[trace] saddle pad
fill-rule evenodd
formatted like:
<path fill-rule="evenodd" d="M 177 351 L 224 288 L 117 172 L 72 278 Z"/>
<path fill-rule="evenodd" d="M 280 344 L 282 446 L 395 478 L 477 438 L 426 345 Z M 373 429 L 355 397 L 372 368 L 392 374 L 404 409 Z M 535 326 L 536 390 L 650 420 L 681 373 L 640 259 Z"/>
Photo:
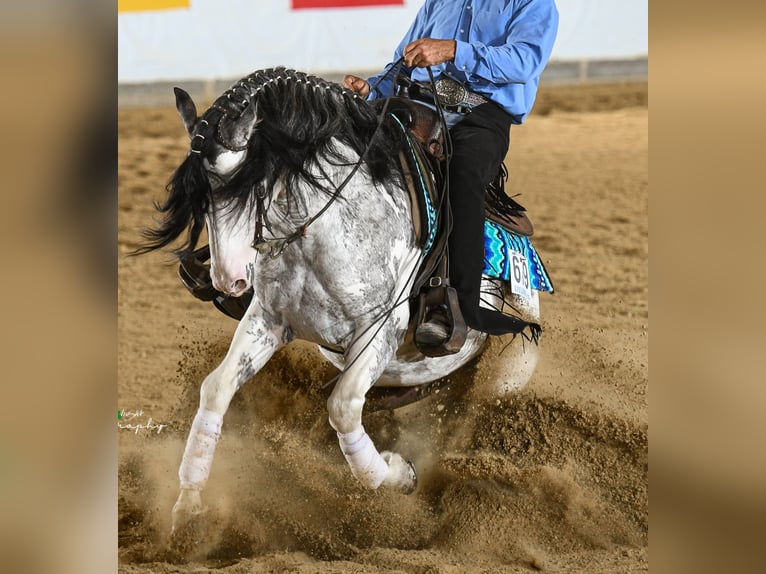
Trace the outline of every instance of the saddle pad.
<path fill-rule="evenodd" d="M 499 225 L 487 219 L 484 226 L 485 240 L 485 249 L 484 274 L 490 277 L 501 279 L 507 281 L 511 281 L 512 263 L 510 254 L 513 250 L 525 257 L 528 264 L 530 284 L 531 288 L 540 291 L 554 292 L 551 280 L 539 256 L 528 237 L 518 235 L 510 232 Z"/>

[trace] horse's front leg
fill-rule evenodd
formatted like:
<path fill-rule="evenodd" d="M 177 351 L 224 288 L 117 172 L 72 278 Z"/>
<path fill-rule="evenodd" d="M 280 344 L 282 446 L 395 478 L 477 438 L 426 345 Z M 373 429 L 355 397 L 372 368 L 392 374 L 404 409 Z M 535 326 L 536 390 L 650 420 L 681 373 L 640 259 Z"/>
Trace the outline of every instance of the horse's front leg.
<path fill-rule="evenodd" d="M 406 493 L 412 493 L 418 485 L 413 465 L 398 454 L 387 452 L 379 453 L 362 424 L 362 412 L 367 391 L 379 377 L 395 353 L 398 344 L 394 326 L 386 325 L 375 336 L 375 326 L 354 342 L 347 354 L 346 367 L 327 402 L 330 425 L 337 431 L 340 447 L 355 477 L 366 487 L 375 489 L 382 485 L 394 488 Z"/>
<path fill-rule="evenodd" d="M 196 515 L 202 512 L 201 494 L 209 475 L 217 442 L 220 436 L 223 417 L 235 392 L 249 379 L 257 373 L 275 352 L 287 342 L 286 331 L 283 326 L 266 320 L 258 302 L 254 301 L 245 317 L 241 320 L 226 356 L 218 367 L 206 377 L 201 387 L 199 408 L 192 423 L 179 471 L 180 493 L 172 511 L 172 534 L 176 533 Z"/>

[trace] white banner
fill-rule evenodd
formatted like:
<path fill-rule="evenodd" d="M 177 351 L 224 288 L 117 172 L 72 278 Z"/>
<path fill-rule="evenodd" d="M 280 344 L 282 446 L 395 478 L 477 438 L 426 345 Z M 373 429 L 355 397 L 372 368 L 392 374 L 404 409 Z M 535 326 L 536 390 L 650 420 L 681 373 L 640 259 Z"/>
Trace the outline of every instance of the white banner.
<path fill-rule="evenodd" d="M 339 73 L 381 69 L 390 59 L 395 48 L 422 4 L 422 0 L 407 0 L 401 5 L 293 10 L 291 0 L 168 0 L 154 2 L 147 0 L 123 0 L 118 5 L 118 79 L 120 83 L 142 83 L 167 80 L 222 79 L 241 77 L 256 69 L 282 65 L 314 73 Z M 648 49 L 648 0 L 558 0 L 560 19 L 559 33 L 553 54 L 554 60 L 608 59 L 646 57 Z"/>

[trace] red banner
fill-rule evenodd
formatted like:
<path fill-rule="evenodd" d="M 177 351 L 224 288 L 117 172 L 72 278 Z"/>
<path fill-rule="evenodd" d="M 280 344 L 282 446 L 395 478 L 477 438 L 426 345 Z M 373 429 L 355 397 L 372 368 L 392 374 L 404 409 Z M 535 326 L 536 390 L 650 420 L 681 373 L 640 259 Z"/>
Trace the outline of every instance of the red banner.
<path fill-rule="evenodd" d="M 404 0 L 291 0 L 291 6 L 292 10 L 303 9 L 332 8 L 368 7 L 373 6 L 404 5 Z"/>

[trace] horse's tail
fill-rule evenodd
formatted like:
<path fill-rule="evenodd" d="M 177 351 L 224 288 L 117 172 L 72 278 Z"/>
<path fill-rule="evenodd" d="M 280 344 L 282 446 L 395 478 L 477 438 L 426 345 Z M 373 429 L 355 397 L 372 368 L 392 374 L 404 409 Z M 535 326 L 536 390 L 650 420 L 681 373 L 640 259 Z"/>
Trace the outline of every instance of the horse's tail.
<path fill-rule="evenodd" d="M 164 217 L 157 228 L 148 228 L 141 231 L 146 243 L 130 254 L 139 255 L 165 247 L 178 238 L 185 230 L 189 230 L 186 240 L 175 252 L 180 257 L 194 250 L 205 224 L 204 218 L 208 208 L 211 191 L 210 185 L 199 153 L 191 152 L 177 169 L 167 186 L 168 196 L 163 204 L 154 203 L 155 207 Z"/>

